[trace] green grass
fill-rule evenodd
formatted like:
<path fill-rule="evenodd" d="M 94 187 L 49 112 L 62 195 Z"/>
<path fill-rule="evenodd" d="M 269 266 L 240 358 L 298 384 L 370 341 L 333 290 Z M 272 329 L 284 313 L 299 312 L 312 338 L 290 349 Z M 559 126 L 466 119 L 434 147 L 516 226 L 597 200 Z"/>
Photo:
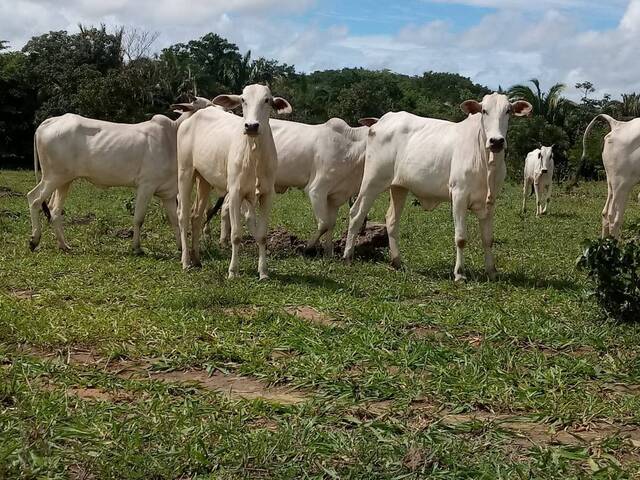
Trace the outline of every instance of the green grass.
<path fill-rule="evenodd" d="M 0 478 L 266 478 L 283 479 L 314 478 L 632 478 L 640 473 L 640 451 L 619 435 L 571 446 L 541 440 L 525 443 L 493 421 L 450 424 L 442 419 L 452 413 L 510 414 L 534 418 L 540 425 L 558 430 L 609 422 L 620 427 L 640 424 L 640 398 L 634 389 L 615 388 L 614 384 L 640 385 L 640 326 L 616 324 L 607 320 L 589 295 L 590 283 L 574 266 L 582 240 L 598 236 L 605 184 L 583 184 L 569 196 L 556 189 L 549 216 L 539 219 L 519 214 L 521 186 L 507 185 L 499 201 L 495 228 L 499 281 L 485 282 L 476 220 L 471 219 L 467 260 L 470 281 L 459 286 L 450 279 L 454 261 L 453 226 L 447 205 L 428 213 L 408 204 L 402 219 L 401 246 L 407 268 L 396 272 L 383 263 L 357 261 L 350 268 L 338 261 L 310 260 L 284 255 L 270 255 L 271 280 L 258 283 L 255 248 L 243 249 L 240 280 L 226 281 L 229 253 L 207 242 L 203 270 L 183 273 L 171 232 L 157 203 L 150 208 L 143 234 L 144 257 L 130 254 L 130 239 L 120 239 L 112 232 L 130 227 L 132 190 L 101 190 L 80 182 L 73 186 L 66 208 L 66 236 L 74 251 L 68 255 L 57 251 L 52 231 L 45 223 L 42 245 L 35 253 L 28 252 L 29 218 L 25 197 L 0 197 Z M 127 379 L 113 371 L 48 360 L 33 354 L 34 349 L 51 352 L 88 348 L 105 358 L 152 359 L 156 369 L 219 369 L 303 390 L 310 400 L 294 406 L 234 399 L 189 385 Z M 280 225 L 305 238 L 314 228 L 310 207 L 302 192 L 291 192 L 277 199 L 271 225 Z M 310 306 L 340 321 L 334 327 L 314 324 L 284 312 L 286 305 Z M 32 173 L 1 171 L 0 184 L 25 194 L 34 184 Z M 85 386 L 126 396 L 110 402 L 79 398 L 69 392 Z M 640 211 L 633 195 L 626 224 L 640 221 Z M 381 221 L 387 200 L 381 197 L 370 218 Z M 87 225 L 71 225 L 71 220 L 92 213 L 96 218 Z"/>

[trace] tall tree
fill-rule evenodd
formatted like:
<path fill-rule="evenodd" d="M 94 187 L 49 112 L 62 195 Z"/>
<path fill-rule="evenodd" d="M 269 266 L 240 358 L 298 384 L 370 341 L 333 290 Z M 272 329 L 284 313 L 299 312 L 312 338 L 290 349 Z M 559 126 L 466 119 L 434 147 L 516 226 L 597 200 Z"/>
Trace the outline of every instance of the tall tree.
<path fill-rule="evenodd" d="M 550 123 L 555 125 L 562 126 L 568 108 L 572 103 L 561 95 L 567 86 L 561 83 L 554 84 L 547 92 L 542 91 L 539 80 L 537 79 L 531 79 L 529 83 L 533 83 L 534 89 L 527 85 L 520 84 L 514 86 L 509 89 L 509 95 L 514 98 L 525 100 L 533 105 L 533 115 L 538 115 L 542 116 Z"/>

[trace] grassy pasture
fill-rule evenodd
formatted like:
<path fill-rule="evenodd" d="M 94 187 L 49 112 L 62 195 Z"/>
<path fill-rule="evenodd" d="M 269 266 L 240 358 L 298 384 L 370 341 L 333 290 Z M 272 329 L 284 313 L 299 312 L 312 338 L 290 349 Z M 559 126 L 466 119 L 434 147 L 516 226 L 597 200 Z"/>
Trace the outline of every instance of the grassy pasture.
<path fill-rule="evenodd" d="M 574 266 L 583 239 L 597 237 L 606 188 L 603 183 L 583 184 L 569 196 L 556 189 L 549 216 L 535 220 L 532 199 L 527 217 L 520 217 L 521 186 L 508 184 L 498 203 L 495 247 L 501 278 L 492 284 L 485 281 L 476 220 L 471 219 L 467 255 L 469 282 L 458 286 L 451 279 L 454 257 L 452 220 L 447 205 L 428 214 L 408 204 L 402 219 L 401 243 L 406 269 L 394 272 L 385 262 L 357 261 L 350 268 L 339 262 L 270 254 L 271 280 L 258 283 L 255 248 L 243 249 L 241 279 L 226 281 L 229 252 L 207 242 L 203 270 L 183 273 L 170 229 L 157 203 L 150 208 L 142 237 L 146 256 L 132 256 L 126 232 L 131 223 L 132 190 L 101 190 L 80 182 L 73 186 L 66 208 L 65 229 L 73 253 L 58 253 L 52 231 L 46 225 L 40 249 L 28 252 L 29 222 L 26 198 L 0 191 L 0 478 L 275 478 L 387 478 L 636 478 L 640 473 L 640 326 L 608 322 L 588 294 L 589 282 Z M 302 192 L 290 192 L 277 199 L 272 222 L 306 238 L 314 228 L 310 207 Z M 0 184 L 24 195 L 34 185 L 33 173 L 1 171 Z M 640 221 L 635 193 L 626 217 L 627 225 Z M 382 220 L 387 199 L 378 200 L 371 218 Z"/>

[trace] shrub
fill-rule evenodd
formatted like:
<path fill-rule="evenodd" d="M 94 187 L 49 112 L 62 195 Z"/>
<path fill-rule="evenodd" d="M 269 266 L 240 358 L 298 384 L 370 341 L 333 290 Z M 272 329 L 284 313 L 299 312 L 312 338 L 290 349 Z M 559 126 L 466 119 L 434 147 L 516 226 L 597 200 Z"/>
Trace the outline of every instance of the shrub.
<path fill-rule="evenodd" d="M 640 240 L 632 240 L 623 242 L 610 238 L 587 242 L 583 254 L 578 260 L 578 266 L 588 271 L 588 276 L 595 281 L 594 296 L 609 317 L 621 321 L 640 321 Z"/>

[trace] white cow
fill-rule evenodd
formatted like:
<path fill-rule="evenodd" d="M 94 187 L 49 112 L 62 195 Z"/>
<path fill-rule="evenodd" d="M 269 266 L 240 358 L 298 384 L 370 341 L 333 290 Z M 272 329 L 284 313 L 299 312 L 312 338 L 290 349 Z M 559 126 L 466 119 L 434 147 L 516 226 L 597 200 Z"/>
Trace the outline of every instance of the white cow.
<path fill-rule="evenodd" d="M 533 107 L 526 101 L 510 102 L 506 96 L 495 93 L 484 97 L 483 101 L 468 100 L 461 105 L 462 110 L 470 115 L 459 123 L 420 117 L 406 112 L 385 114 L 370 130 L 367 146 L 364 175 L 358 198 L 351 209 L 348 235 L 344 255 L 345 261 L 351 261 L 354 249 L 354 241 L 368 212 L 379 194 L 390 189 L 391 202 L 386 217 L 392 263 L 397 269 L 401 264 L 398 236 L 400 216 L 408 193 L 412 192 L 420 201 L 424 209 L 431 210 L 443 202 L 452 201 L 457 251 L 457 258 L 454 274 L 456 280 L 464 280 L 463 269 L 464 265 L 463 250 L 466 244 L 466 212 L 471 209 L 479 218 L 486 270 L 491 279 L 497 274 L 492 251 L 494 202 L 506 175 L 504 152 L 510 116 L 529 115 Z"/>
<path fill-rule="evenodd" d="M 526 200 L 530 193 L 532 188 L 536 196 L 536 215 L 539 216 L 547 213 L 551 197 L 551 193 L 554 168 L 554 158 L 553 154 L 554 146 L 549 147 L 542 146 L 528 154 L 525 160 L 522 213 L 526 212 Z"/>
<path fill-rule="evenodd" d="M 274 187 L 277 164 L 277 154 L 268 118 L 272 110 L 289 114 L 293 109 L 284 98 L 273 97 L 269 88 L 261 85 L 251 85 L 244 88 L 242 95 L 219 95 L 212 102 L 230 110 L 242 105 L 243 118 L 217 109 L 209 109 L 199 112 L 182 124 L 178 132 L 178 215 L 182 245 L 182 264 L 184 269 L 201 264 L 199 247 L 203 218 L 212 186 L 220 194 L 228 194 L 231 229 L 232 256 L 229 268 L 229 277 L 233 278 L 239 274 L 238 258 L 242 225 L 241 204 L 246 200 L 253 210 L 257 199 L 260 212 L 255 234 L 259 250 L 259 273 L 261 280 L 268 277 L 266 265 L 266 238 L 269 216 L 275 193 Z M 189 219 L 191 207 L 191 194 L 196 176 L 199 180 L 196 201 L 192 216 L 192 253 L 188 246 Z"/>
<path fill-rule="evenodd" d="M 175 104 L 170 107 L 182 114 L 175 122 L 163 115 L 155 115 L 151 120 L 136 124 L 122 124 L 90 119 L 72 113 L 47 119 L 38 128 L 34 136 L 34 169 L 38 180 L 38 165 L 42 166 L 42 177 L 34 189 L 27 194 L 32 224 L 30 246 L 33 251 L 39 244 L 41 237 L 40 206 L 48 213 L 47 199 L 51 196 L 51 223 L 57 238 L 59 248 L 66 251 L 70 249 L 64 238 L 62 219 L 63 206 L 71 184 L 75 179 L 83 178 L 100 187 L 137 187 L 134 217 L 133 248 L 135 253 L 141 253 L 140 240 L 140 231 L 150 199 L 154 194 L 161 199 L 180 246 L 176 208 L 177 186 L 176 139 L 178 126 L 196 111 L 213 104 L 207 99 L 198 97 L 191 103 Z"/>
<path fill-rule="evenodd" d="M 324 256 L 333 256 L 333 233 L 337 218 L 339 208 L 358 192 L 364 169 L 364 161 L 368 128 L 376 122 L 376 118 L 365 118 L 360 120 L 362 127 L 352 128 L 344 120 L 333 118 L 323 124 L 313 125 L 275 119 L 270 122 L 278 157 L 278 165 L 275 184 L 275 191 L 282 194 L 290 188 L 303 189 L 309 197 L 317 223 L 317 229 L 308 243 L 307 248 L 313 248 L 324 235 Z M 228 211 L 228 202 L 224 202 L 221 215 L 221 231 L 220 244 L 225 245 L 228 241 L 230 230 Z M 248 224 L 252 225 L 253 219 L 247 218 Z"/>
<path fill-rule="evenodd" d="M 626 122 L 616 120 L 605 114 L 600 114 L 594 118 L 585 131 L 583 139 L 583 160 L 586 155 L 586 138 L 597 120 L 601 118 L 609 123 L 611 130 L 605 137 L 602 156 L 607 178 L 608 191 L 606 203 L 602 212 L 602 237 L 612 236 L 617 239 L 620 235 L 624 214 L 629 195 L 634 187 L 640 182 L 640 117 Z"/>

